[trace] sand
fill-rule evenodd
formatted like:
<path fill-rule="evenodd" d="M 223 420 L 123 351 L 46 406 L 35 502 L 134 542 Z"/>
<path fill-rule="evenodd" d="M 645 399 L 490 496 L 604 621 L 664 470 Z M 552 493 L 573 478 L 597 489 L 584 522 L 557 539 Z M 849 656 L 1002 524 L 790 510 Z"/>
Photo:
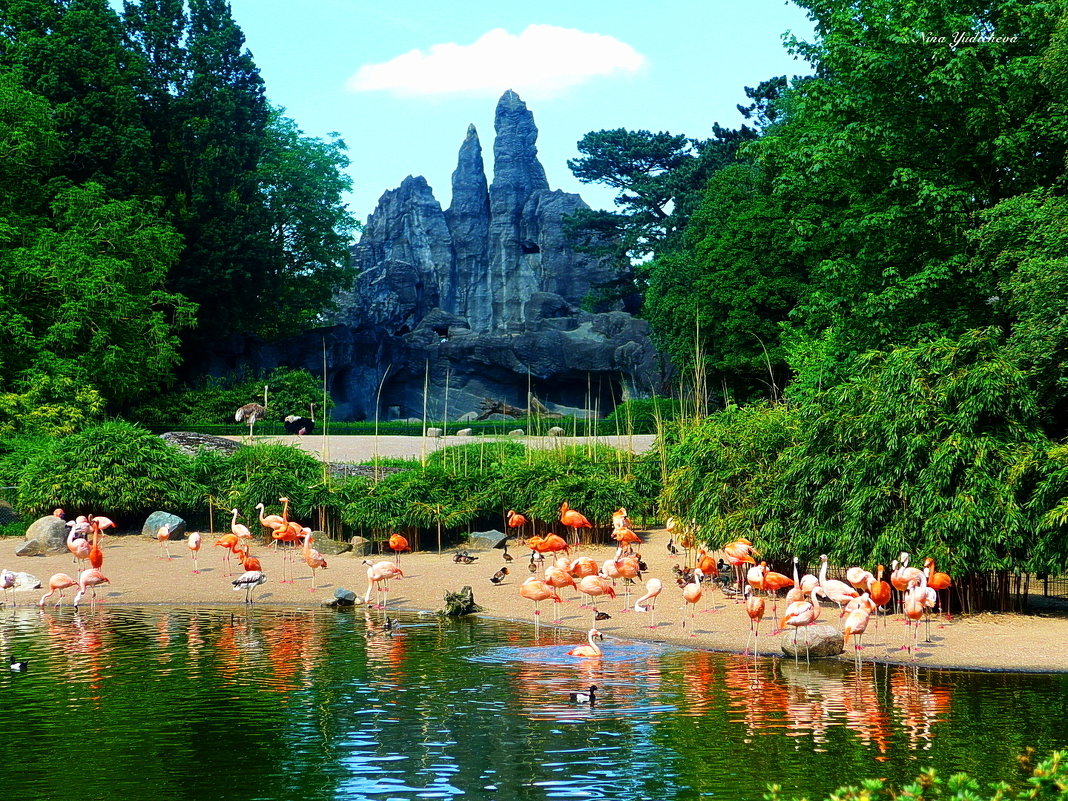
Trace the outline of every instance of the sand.
<path fill-rule="evenodd" d="M 987 614 L 932 620 L 930 644 L 925 642 L 922 630 L 914 660 L 901 649 L 907 630 L 899 616 L 891 617 L 886 627 L 869 626 L 862 655 L 865 660 L 946 668 L 1054 672 L 1068 671 L 1068 614 Z M 200 572 L 195 574 L 191 553 L 183 541 L 171 542 L 165 559 L 158 543 L 139 534 L 109 536 L 104 543 L 104 572 L 111 581 L 99 589 L 98 601 L 110 605 L 173 605 L 213 607 L 243 605 L 244 592 L 233 592 L 221 549 L 212 544 L 218 535 L 207 535 L 198 559 Z M 604 648 L 611 648 L 613 638 L 654 640 L 710 650 L 741 652 L 746 646 L 749 621 L 742 605 L 708 589 L 691 625 L 671 569 L 684 558 L 671 556 L 666 547 L 669 535 L 665 530 L 644 531 L 641 552 L 651 575 L 663 579 L 664 587 L 653 615 L 624 609 L 623 586 L 617 599 L 602 599 L 596 608 L 612 616 L 596 625 L 607 637 Z M 517 595 L 518 585 L 529 576 L 527 550 L 517 551 L 513 540 L 509 550 L 516 560 L 506 564 L 502 550 L 470 550 L 476 561 L 466 565 L 453 562 L 455 551 L 402 554 L 398 561 L 406 576 L 391 583 L 387 612 L 434 611 L 443 607 L 443 592 L 470 585 L 485 617 L 532 622 L 534 604 Z M 351 589 L 362 597 L 368 585 L 363 558 L 347 553 L 328 557 L 328 569 L 318 571 L 313 587 L 311 572 L 298 557 L 289 569 L 294 581 L 283 583 L 283 555 L 259 543 L 255 548 L 269 581 L 255 590 L 255 605 L 318 609 L 333 600 L 335 588 Z M 0 567 L 29 572 L 46 584 L 53 573 L 76 574 L 71 555 L 65 554 L 19 558 L 13 556 L 19 540 L 0 540 Z M 592 625 L 593 611 L 581 608 L 573 590 L 563 590 L 564 604 L 544 603 L 539 625 L 573 630 L 576 644 L 585 641 L 584 633 Z M 767 636 L 772 625 L 770 604 L 755 647 L 758 653 L 781 655 L 781 636 Z M 36 605 L 44 590 L 27 590 L 15 594 L 18 606 Z M 581 549 L 601 563 L 613 550 L 604 546 Z M 838 625 L 838 608 L 824 605 L 820 621 Z M 491 584 L 490 576 L 507 564 L 510 573 L 500 585 Z M 69 604 L 73 594 L 68 590 L 64 603 Z M 853 659 L 852 648 L 841 658 Z"/>
<path fill-rule="evenodd" d="M 862 655 L 865 660 L 955 669 L 1068 672 L 1068 610 L 1037 614 L 984 614 L 932 620 L 930 644 L 921 630 L 914 658 L 902 648 L 908 630 L 899 615 L 891 617 L 886 626 L 869 626 Z M 222 549 L 213 545 L 219 534 L 206 534 L 198 560 L 200 573 L 193 573 L 194 563 L 184 541 L 171 542 L 167 559 L 156 541 L 136 533 L 106 537 L 103 571 L 111 581 L 98 590 L 98 599 L 105 604 L 209 606 L 242 605 L 245 592 L 233 592 Z M 662 529 L 642 532 L 641 554 L 650 569 L 644 578 L 659 577 L 665 584 L 653 614 L 631 611 L 636 595 L 632 594 L 625 610 L 622 585 L 619 598 L 595 605 L 612 617 L 596 624 L 608 639 L 603 647 L 610 648 L 612 638 L 654 640 L 710 650 L 742 652 L 748 642 L 749 620 L 742 605 L 706 588 L 702 605 L 691 623 L 671 568 L 685 560 L 667 552 L 668 533 Z M 406 553 L 398 559 L 406 577 L 391 583 L 387 612 L 435 612 L 443 607 L 443 593 L 471 586 L 485 617 L 533 622 L 533 603 L 518 596 L 518 587 L 529 575 L 528 551 L 511 541 L 510 550 L 516 561 L 505 563 L 501 550 L 470 550 L 476 561 L 463 565 L 452 561 L 455 551 Z M 260 557 L 269 581 L 254 591 L 255 604 L 317 609 L 333 600 L 336 587 L 352 590 L 362 598 L 368 586 L 364 557 L 346 553 L 328 557 L 328 569 L 318 571 L 314 587 L 311 572 L 299 557 L 285 570 L 295 580 L 283 583 L 283 557 L 277 551 L 258 544 L 254 554 Z M 352 437 L 293 436 L 262 438 L 292 444 L 333 461 L 362 461 L 374 456 L 415 456 L 446 445 L 472 443 L 480 438 Z M 13 556 L 21 540 L 0 540 L 0 567 L 31 573 L 46 586 L 50 575 L 59 572 L 75 575 L 73 560 L 67 553 L 21 558 Z M 581 608 L 573 590 L 564 590 L 562 604 L 544 604 L 538 625 L 573 630 L 576 644 L 583 642 L 595 613 Z M 781 636 L 768 636 L 774 625 L 770 604 L 754 646 L 758 653 L 781 656 Z M 625 437 L 598 437 L 599 442 L 640 452 L 652 447 L 652 436 L 636 435 Z M 583 438 L 522 438 L 532 448 L 585 443 Z M 586 546 L 578 555 L 589 555 L 600 563 L 614 554 L 614 548 Z M 17 592 L 15 602 L 20 605 L 35 604 L 44 592 L 40 589 Z M 825 604 L 820 621 L 838 626 L 838 608 Z M 491 584 L 490 577 L 507 565 L 510 573 L 500 585 Z M 645 590 L 641 585 L 631 588 L 637 595 Z M 64 603 L 69 604 L 74 594 L 68 591 Z M 853 659 L 852 647 L 842 658 Z M 372 559 L 395 558 L 378 554 Z"/>

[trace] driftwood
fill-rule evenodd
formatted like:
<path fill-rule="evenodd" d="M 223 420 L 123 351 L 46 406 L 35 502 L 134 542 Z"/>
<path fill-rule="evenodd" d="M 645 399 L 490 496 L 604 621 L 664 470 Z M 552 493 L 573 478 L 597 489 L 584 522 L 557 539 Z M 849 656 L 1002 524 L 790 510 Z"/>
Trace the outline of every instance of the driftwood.
<path fill-rule="evenodd" d="M 465 585 L 459 592 L 444 592 L 445 607 L 436 614 L 445 617 L 458 617 L 483 611 L 482 607 L 474 602 L 472 587 Z"/>
<path fill-rule="evenodd" d="M 528 409 L 513 406 L 502 401 L 486 398 L 480 403 L 480 412 L 476 420 L 484 420 L 493 414 L 501 414 L 517 418 L 535 415 L 548 418 L 563 418 L 562 414 L 552 412 L 532 394 L 528 394 Z"/>

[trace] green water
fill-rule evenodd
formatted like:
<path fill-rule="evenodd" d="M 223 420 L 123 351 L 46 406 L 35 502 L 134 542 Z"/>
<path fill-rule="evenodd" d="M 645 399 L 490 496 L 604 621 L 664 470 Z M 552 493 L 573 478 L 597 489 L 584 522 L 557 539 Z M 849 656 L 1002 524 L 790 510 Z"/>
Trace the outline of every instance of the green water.
<path fill-rule="evenodd" d="M 602 660 L 576 659 L 565 652 L 581 639 L 574 634 L 491 621 L 439 622 L 435 617 L 400 617 L 401 627 L 391 635 L 381 630 L 382 613 L 316 611 L 126 608 L 41 611 L 35 608 L 0 609 L 0 656 L 29 660 L 28 672 L 0 674 L 5 730 L 0 747 L 0 783 L 9 799 L 414 799 L 419 798 L 760 799 L 769 783 L 781 784 L 789 795 L 819 797 L 842 784 L 877 775 L 901 783 L 930 765 L 944 772 L 967 771 L 983 781 L 1018 781 L 1014 757 L 1028 744 L 1043 752 L 1068 746 L 1068 676 L 945 672 L 842 664 L 804 666 L 789 660 L 761 660 L 610 639 Z M 592 708 L 570 703 L 568 693 L 597 683 L 600 697 Z"/>

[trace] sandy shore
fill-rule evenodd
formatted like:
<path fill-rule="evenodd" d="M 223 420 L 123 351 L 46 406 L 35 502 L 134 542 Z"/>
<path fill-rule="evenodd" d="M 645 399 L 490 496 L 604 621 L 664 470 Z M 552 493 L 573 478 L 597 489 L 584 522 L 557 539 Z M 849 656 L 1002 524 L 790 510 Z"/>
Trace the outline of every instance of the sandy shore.
<path fill-rule="evenodd" d="M 99 589 L 98 597 L 103 604 L 224 606 L 243 603 L 244 593 L 233 591 L 223 558 L 224 549 L 212 545 L 217 537 L 207 534 L 199 558 L 200 573 L 194 573 L 191 553 L 182 540 L 169 544 L 170 559 L 163 559 L 159 544 L 138 534 L 106 538 L 103 571 L 111 581 Z M 923 666 L 985 670 L 1068 671 L 1068 614 L 1002 615 L 984 614 L 931 622 L 931 643 L 925 643 L 921 631 L 915 663 Z M 659 577 L 665 583 L 653 616 L 624 609 L 623 586 L 617 599 L 599 602 L 596 608 L 612 616 L 596 625 L 608 638 L 605 647 L 611 649 L 611 638 L 656 640 L 704 649 L 741 652 L 746 644 L 749 621 L 742 606 L 708 589 L 692 626 L 670 568 L 683 560 L 667 552 L 668 533 L 660 530 L 643 533 L 642 556 L 650 568 L 646 577 Z M 527 552 L 512 545 L 509 550 L 517 559 L 506 564 L 501 550 L 471 550 L 477 560 L 470 564 L 456 564 L 452 552 L 403 554 L 398 561 L 406 576 L 391 583 L 387 611 L 435 611 L 443 607 L 443 592 L 469 585 L 487 617 L 532 622 L 533 604 L 517 595 L 517 587 L 529 576 Z M 329 557 L 327 569 L 318 571 L 315 588 L 308 568 L 298 557 L 289 569 L 293 582 L 284 584 L 282 555 L 261 545 L 256 548 L 269 581 L 255 591 L 255 604 L 316 609 L 333 599 L 335 588 L 351 589 L 362 597 L 368 585 L 363 558 L 348 553 Z M 13 556 L 20 540 L 0 540 L 0 567 L 31 573 L 46 585 L 51 574 L 76 572 L 69 554 L 21 558 Z M 907 631 L 900 619 L 891 618 L 886 628 L 871 626 L 865 638 L 864 659 L 908 664 L 908 654 L 900 649 Z M 564 590 L 562 604 L 544 604 L 539 623 L 575 630 L 575 643 L 582 642 L 594 616 L 591 610 L 581 609 L 573 591 Z M 770 604 L 755 649 L 762 654 L 780 654 L 780 636 L 767 636 L 773 626 Z M 15 600 L 19 606 L 36 604 L 43 590 L 18 591 Z M 601 562 L 612 554 L 611 548 L 587 547 L 581 551 Z M 511 572 L 498 587 L 488 580 L 499 568 L 508 565 Z M 838 624 L 837 608 L 824 606 L 821 621 Z M 69 604 L 73 594 L 68 590 L 64 603 Z"/>

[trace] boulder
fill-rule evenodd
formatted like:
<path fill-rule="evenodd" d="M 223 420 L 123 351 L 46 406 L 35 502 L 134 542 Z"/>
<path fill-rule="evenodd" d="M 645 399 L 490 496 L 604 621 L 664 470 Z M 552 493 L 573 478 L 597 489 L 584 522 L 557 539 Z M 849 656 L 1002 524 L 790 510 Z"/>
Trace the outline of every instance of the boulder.
<path fill-rule="evenodd" d="M 553 426 L 547 430 L 547 435 L 551 437 L 560 437 L 565 435 L 565 432 L 563 428 L 558 426 Z"/>
<path fill-rule="evenodd" d="M 349 552 L 353 550 L 353 545 L 348 542 L 343 542 L 329 538 L 323 531 L 314 531 L 312 534 L 313 538 L 312 547 L 325 556 L 331 556 Z"/>
<path fill-rule="evenodd" d="M 506 536 L 503 532 L 496 530 L 469 533 L 465 546 L 470 550 L 486 550 L 496 548 L 503 548 L 503 544 Z"/>
<path fill-rule="evenodd" d="M 471 437 L 473 433 L 473 429 L 469 428 L 465 428 L 457 431 L 455 436 L 460 437 Z"/>
<path fill-rule="evenodd" d="M 522 429 L 514 429 L 508 432 L 508 436 L 515 437 L 520 437 L 525 436 L 525 431 Z"/>
<path fill-rule="evenodd" d="M 426 433 L 427 438 L 441 438 L 443 433 L 441 428 L 431 427 L 433 428 L 427 428 Z"/>
<path fill-rule="evenodd" d="M 830 625 L 822 624 L 797 627 L 796 630 L 788 630 L 782 635 L 781 644 L 782 651 L 786 656 L 804 658 L 807 653 L 810 658 L 833 657 L 842 654 L 844 650 L 844 640 L 842 632 Z"/>
<path fill-rule="evenodd" d="M 351 606 L 355 605 L 358 596 L 355 592 L 341 587 L 336 587 L 334 593 L 337 606 Z"/>
<path fill-rule="evenodd" d="M 165 525 L 170 528 L 170 540 L 174 541 L 184 539 L 187 524 L 185 520 L 173 514 L 162 511 L 155 511 L 148 516 L 142 528 L 142 535 L 155 539 L 159 528 Z"/>
<path fill-rule="evenodd" d="M 365 537 L 359 536 L 352 536 L 349 541 L 351 548 L 351 552 L 356 556 L 363 557 L 368 556 L 372 553 L 373 547 L 373 542 Z"/>
<path fill-rule="evenodd" d="M 37 556 L 43 556 L 48 553 L 48 549 L 42 541 L 37 539 L 30 539 L 21 544 L 16 550 L 15 555 L 28 557 Z"/>
<path fill-rule="evenodd" d="M 48 551 L 64 551 L 66 547 L 66 538 L 70 530 L 62 519 L 49 514 L 49 516 L 41 518 L 31 523 L 26 532 L 27 540 L 39 540 Z"/>
<path fill-rule="evenodd" d="M 469 411 L 459 416 L 457 419 L 458 422 L 473 422 L 478 420 L 479 414 L 477 411 Z"/>

